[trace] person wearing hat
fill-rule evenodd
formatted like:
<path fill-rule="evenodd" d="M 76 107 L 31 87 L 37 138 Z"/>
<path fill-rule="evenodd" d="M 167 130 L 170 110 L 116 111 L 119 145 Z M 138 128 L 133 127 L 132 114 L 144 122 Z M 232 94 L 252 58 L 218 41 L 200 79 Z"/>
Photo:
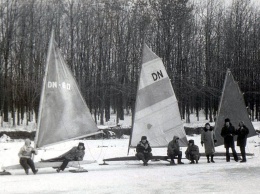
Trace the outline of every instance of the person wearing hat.
<path fill-rule="evenodd" d="M 60 170 L 64 171 L 64 170 L 70 161 L 82 161 L 84 157 L 85 153 L 84 149 L 85 151 L 84 143 L 80 142 L 78 145 L 78 146 L 73 147 L 73 148 L 64 154 L 59 157 L 63 159 L 63 162 L 61 166 L 55 171 L 60 172 Z"/>
<path fill-rule="evenodd" d="M 38 169 L 35 169 L 35 166 L 33 160 L 31 159 L 32 155 L 33 154 L 37 155 L 37 150 L 32 147 L 30 139 L 26 139 L 25 142 L 24 146 L 22 146 L 18 154 L 18 155 L 20 159 L 20 163 L 21 165 L 24 169 L 26 174 L 28 175 L 29 173 L 29 166 L 35 175 L 38 171 Z"/>
<path fill-rule="evenodd" d="M 148 161 L 151 159 L 152 155 L 151 150 L 152 152 L 152 150 L 146 136 L 142 136 L 141 139 L 141 141 L 137 144 L 136 151 L 136 156 L 138 160 L 142 160 L 144 166 L 148 166 Z"/>
<path fill-rule="evenodd" d="M 208 163 L 212 162 L 213 163 L 215 162 L 213 158 L 214 158 L 215 148 L 215 143 L 217 142 L 215 134 L 213 129 L 208 122 L 207 124 L 206 122 L 204 129 L 203 127 L 203 131 L 201 133 L 201 143 L 202 147 L 204 145 L 206 157 L 207 157 L 207 161 Z M 211 161 L 210 159 L 211 156 Z"/>
<path fill-rule="evenodd" d="M 232 150 L 233 156 L 235 161 L 237 162 L 238 161 L 238 157 L 235 148 L 233 135 L 234 137 L 236 134 L 235 129 L 232 124 L 231 125 L 230 119 L 226 118 L 225 121 L 225 123 L 221 131 L 221 135 L 224 139 L 224 145 L 226 149 L 226 161 L 229 162 L 230 162 L 230 158 L 229 149 L 230 147 Z"/>
<path fill-rule="evenodd" d="M 168 145 L 167 154 L 170 158 L 171 160 L 170 164 L 173 165 L 175 165 L 174 159 L 177 155 L 178 157 L 178 164 L 184 164 L 182 161 L 181 163 L 182 153 L 180 150 L 179 142 L 177 141 L 179 141 L 179 137 L 178 136 L 174 136 L 172 141 L 170 141 Z"/>
<path fill-rule="evenodd" d="M 71 149 L 67 152 L 58 157 L 45 160 L 41 160 L 41 162 L 62 162 L 62 165 L 56 170 L 57 172 L 64 171 L 64 170 L 67 166 L 70 161 L 82 161 L 84 157 L 85 153 L 85 148 L 84 143 L 80 142 L 79 142 L 78 146 L 76 146 Z"/>
<path fill-rule="evenodd" d="M 249 134 L 249 130 L 248 129 L 244 124 L 242 120 L 240 123 L 239 121 L 239 127 L 236 131 L 237 136 L 238 134 L 237 141 L 237 146 L 241 147 L 240 148 L 242 159 L 240 162 L 246 162 L 246 154 L 245 149 L 247 141 L 247 135 Z"/>
<path fill-rule="evenodd" d="M 199 151 L 199 147 L 198 146 L 194 144 L 194 140 L 189 140 L 188 142 L 188 146 L 186 151 L 185 152 L 186 158 L 191 161 L 190 164 L 194 164 L 196 162 L 197 165 L 198 163 L 198 161 L 200 157 Z"/>

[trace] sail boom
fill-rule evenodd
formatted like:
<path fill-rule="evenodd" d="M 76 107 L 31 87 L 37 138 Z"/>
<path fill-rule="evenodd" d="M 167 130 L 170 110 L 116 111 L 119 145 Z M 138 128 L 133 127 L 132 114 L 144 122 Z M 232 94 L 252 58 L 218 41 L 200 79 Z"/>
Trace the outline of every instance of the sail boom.
<path fill-rule="evenodd" d="M 86 135 L 85 135 L 78 137 L 68 139 L 61 141 L 60 141 L 56 143 L 47 144 L 41 147 L 37 147 L 35 148 L 40 149 L 50 146 L 62 143 L 73 140 L 84 138 L 95 135 L 102 133 L 104 133 L 102 131 L 98 131 L 98 132 L 93 133 Z"/>

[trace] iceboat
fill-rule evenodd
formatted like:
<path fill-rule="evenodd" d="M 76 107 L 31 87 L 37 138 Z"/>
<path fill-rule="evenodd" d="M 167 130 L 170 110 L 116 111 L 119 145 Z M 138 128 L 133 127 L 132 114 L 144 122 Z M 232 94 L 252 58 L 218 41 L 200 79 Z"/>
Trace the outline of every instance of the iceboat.
<path fill-rule="evenodd" d="M 222 136 L 221 135 L 221 131 L 224 125 L 224 122 L 226 118 L 230 118 L 232 125 L 236 128 L 238 128 L 239 121 L 243 121 L 245 125 L 249 130 L 248 138 L 257 135 L 249 116 L 245 103 L 243 94 L 240 89 L 238 84 L 235 80 L 230 70 L 231 69 L 227 69 L 221 97 L 219 105 L 218 113 L 214 129 L 217 141 L 216 146 L 219 146 L 224 144 L 224 140 Z M 225 156 L 225 153 L 216 153 L 216 155 Z M 254 154 L 248 153 L 246 154 L 251 156 Z M 239 157 L 242 154 L 238 153 Z M 236 141 L 236 135 L 234 140 Z"/>
<path fill-rule="evenodd" d="M 167 147 L 169 142 L 173 139 L 173 136 L 179 136 L 179 143 L 181 147 L 187 147 L 188 142 L 182 121 L 180 115 L 178 104 L 172 85 L 162 61 L 145 43 L 144 43 L 141 69 L 135 105 L 134 117 L 132 125 L 132 132 L 129 141 L 129 146 L 128 153 L 130 148 L 136 148 L 136 147 L 142 136 L 146 136 L 152 148 L 160 148 Z M 125 157 L 111 158 L 103 160 L 105 165 L 106 160 L 107 161 L 137 160 L 135 156 L 127 156 Z M 167 160 L 168 158 L 165 152 L 165 156 L 153 156 L 152 159 Z"/>
<path fill-rule="evenodd" d="M 100 133 L 92 117 L 88 107 L 83 98 L 72 73 L 65 62 L 54 38 L 54 33 L 52 33 L 49 45 L 42 90 L 41 95 L 38 118 L 36 133 L 34 144 L 35 148 L 40 149 L 56 144 L 71 140 L 78 139 L 94 135 Z M 47 162 L 39 161 L 34 163 L 36 168 L 59 167 L 63 162 Z M 84 160 L 82 161 L 73 161 L 69 162 L 68 167 L 73 167 L 77 168 L 81 165 L 96 162 L 95 160 Z M 2 167 L 3 170 L 22 169 L 21 164 Z"/>

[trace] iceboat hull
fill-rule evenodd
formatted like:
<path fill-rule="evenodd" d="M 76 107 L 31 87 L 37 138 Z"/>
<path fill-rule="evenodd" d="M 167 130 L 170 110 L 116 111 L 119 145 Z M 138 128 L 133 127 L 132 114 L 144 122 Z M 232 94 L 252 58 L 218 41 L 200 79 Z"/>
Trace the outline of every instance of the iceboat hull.
<path fill-rule="evenodd" d="M 39 161 L 41 162 L 35 162 L 34 165 L 35 163 L 35 168 L 49 168 L 47 167 L 53 168 L 57 168 L 61 166 L 62 162 L 43 162 Z M 85 160 L 81 161 L 72 161 L 68 163 L 67 167 L 70 167 L 77 168 L 81 165 L 89 164 L 93 163 L 97 163 L 96 162 L 95 160 Z M 10 170 L 23 169 L 21 165 L 19 164 L 15 165 L 13 165 L 2 167 L 2 170 Z"/>

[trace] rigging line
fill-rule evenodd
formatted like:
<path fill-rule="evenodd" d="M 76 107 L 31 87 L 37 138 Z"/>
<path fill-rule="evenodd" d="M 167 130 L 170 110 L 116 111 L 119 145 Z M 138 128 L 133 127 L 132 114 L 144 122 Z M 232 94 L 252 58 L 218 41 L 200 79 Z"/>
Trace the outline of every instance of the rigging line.
<path fill-rule="evenodd" d="M 109 137 L 108 145 L 105 150 L 103 156 L 102 160 L 104 160 L 105 154 L 106 156 L 107 151 L 110 146 L 111 142 L 111 140 Z M 103 150 L 104 144 L 103 146 L 104 138 L 104 133 L 102 133 L 102 146 L 101 150 L 103 151 Z"/>
<path fill-rule="evenodd" d="M 90 148 L 88 143 L 87 140 L 85 140 L 88 150 L 92 159 L 96 160 L 93 155 Z"/>
<path fill-rule="evenodd" d="M 86 141 L 86 145 L 87 143 L 88 150 L 90 154 L 92 159 L 97 160 L 99 159 L 101 154 L 102 154 L 103 150 L 103 132 L 102 135 L 102 147 L 100 152 L 99 153 L 98 157 L 96 158 L 95 159 L 92 153 L 90 148 L 89 147 L 87 139 Z"/>
<path fill-rule="evenodd" d="M 104 139 L 103 141 L 104 133 L 102 131 L 102 135 L 101 139 L 102 137 L 102 142 L 101 140 L 102 144 L 101 149 L 97 158 L 98 161 L 103 151 L 103 143 Z"/>

